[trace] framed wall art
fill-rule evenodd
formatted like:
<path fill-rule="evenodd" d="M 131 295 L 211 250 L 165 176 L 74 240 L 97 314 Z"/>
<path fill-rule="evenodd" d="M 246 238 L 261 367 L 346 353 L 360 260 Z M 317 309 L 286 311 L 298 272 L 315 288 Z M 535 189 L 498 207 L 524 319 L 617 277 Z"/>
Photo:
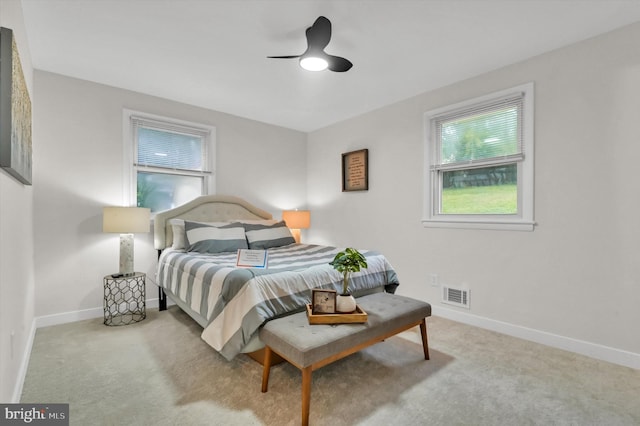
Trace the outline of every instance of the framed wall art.
<path fill-rule="evenodd" d="M 336 312 L 336 304 L 337 290 L 312 289 L 312 314 L 332 314 Z"/>
<path fill-rule="evenodd" d="M 342 191 L 364 191 L 368 190 L 368 149 L 359 150 L 345 153 L 342 154 Z"/>
<path fill-rule="evenodd" d="M 32 118 L 31 103 L 24 76 L 16 43 L 11 29 L 0 28 L 0 167 L 23 184 L 32 185 Z"/>

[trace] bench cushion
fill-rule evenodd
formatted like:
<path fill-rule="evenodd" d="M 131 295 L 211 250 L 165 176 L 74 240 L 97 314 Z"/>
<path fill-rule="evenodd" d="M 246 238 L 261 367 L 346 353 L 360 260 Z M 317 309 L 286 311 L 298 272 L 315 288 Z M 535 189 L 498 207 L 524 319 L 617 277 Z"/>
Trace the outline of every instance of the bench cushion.
<path fill-rule="evenodd" d="M 265 344 L 297 366 L 303 368 L 367 341 L 395 330 L 401 327 L 421 320 L 431 315 L 431 305 L 425 302 L 403 296 L 386 293 L 377 293 L 361 297 L 357 299 L 357 303 L 368 315 L 367 322 L 362 324 L 340 324 L 336 325 L 314 324 L 309 324 L 306 312 L 302 312 L 267 322 L 260 331 L 260 338 Z"/>

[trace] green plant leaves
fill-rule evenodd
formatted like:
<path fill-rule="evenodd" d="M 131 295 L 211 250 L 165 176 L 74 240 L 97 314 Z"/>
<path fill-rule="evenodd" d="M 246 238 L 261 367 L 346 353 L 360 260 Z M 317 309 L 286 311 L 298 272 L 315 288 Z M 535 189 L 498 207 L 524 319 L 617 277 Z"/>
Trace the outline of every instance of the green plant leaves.
<path fill-rule="evenodd" d="M 368 267 L 366 259 L 359 251 L 353 248 L 347 248 L 343 251 L 337 253 L 332 262 L 329 263 L 334 269 L 343 274 L 343 294 L 348 294 L 348 289 L 349 275 L 353 272 L 359 272 L 360 270 Z"/>

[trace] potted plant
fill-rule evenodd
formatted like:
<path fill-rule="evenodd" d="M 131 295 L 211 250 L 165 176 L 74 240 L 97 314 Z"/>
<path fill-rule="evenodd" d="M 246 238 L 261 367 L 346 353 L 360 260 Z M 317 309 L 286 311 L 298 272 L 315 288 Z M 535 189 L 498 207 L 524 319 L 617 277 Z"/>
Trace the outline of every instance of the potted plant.
<path fill-rule="evenodd" d="M 336 301 L 336 311 L 343 313 L 352 312 L 356 310 L 356 303 L 355 299 L 349 292 L 349 283 L 351 273 L 358 272 L 363 268 L 367 268 L 368 267 L 366 259 L 359 251 L 353 248 L 347 248 L 343 251 L 339 252 L 329 264 L 333 266 L 334 269 L 343 274 L 343 278 L 342 293 L 337 296 Z"/>

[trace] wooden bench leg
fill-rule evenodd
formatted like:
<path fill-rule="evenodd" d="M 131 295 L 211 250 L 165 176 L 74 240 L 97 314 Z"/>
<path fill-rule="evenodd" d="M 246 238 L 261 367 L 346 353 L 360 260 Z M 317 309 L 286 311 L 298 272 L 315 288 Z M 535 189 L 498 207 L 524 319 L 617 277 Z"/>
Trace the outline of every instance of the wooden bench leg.
<path fill-rule="evenodd" d="M 313 367 L 309 366 L 302 369 L 302 420 L 301 424 L 304 426 L 308 426 L 309 422 L 310 404 L 311 383 L 312 375 L 312 368 Z"/>
<path fill-rule="evenodd" d="M 425 359 L 425 360 L 429 360 L 429 353 L 428 342 L 427 333 L 426 322 L 426 318 L 424 318 L 420 324 L 420 327 L 422 339 L 423 348 Z"/>
<path fill-rule="evenodd" d="M 268 389 L 268 384 L 270 372 L 272 355 L 272 351 L 269 346 L 265 346 L 264 359 L 263 369 L 262 386 L 261 392 L 266 393 Z"/>

